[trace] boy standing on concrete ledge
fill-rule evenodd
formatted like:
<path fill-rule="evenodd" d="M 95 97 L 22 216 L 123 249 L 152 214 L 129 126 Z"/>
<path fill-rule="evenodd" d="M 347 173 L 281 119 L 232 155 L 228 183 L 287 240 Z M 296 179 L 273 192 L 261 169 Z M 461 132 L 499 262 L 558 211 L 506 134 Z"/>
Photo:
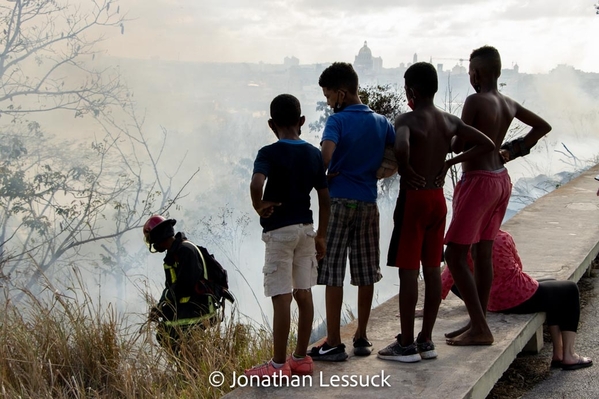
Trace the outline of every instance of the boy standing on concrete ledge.
<path fill-rule="evenodd" d="M 272 297 L 274 311 L 273 322 L 273 340 L 274 352 L 272 360 L 264 364 L 245 371 L 246 376 L 256 375 L 267 378 L 277 375 L 310 375 L 313 371 L 313 360 L 306 354 L 312 328 L 313 310 L 311 287 L 317 283 L 317 259 L 322 259 L 326 251 L 325 238 L 329 215 L 330 203 L 325 172 L 320 151 L 312 145 L 300 139 L 300 129 L 306 119 L 301 114 L 300 103 L 293 95 L 283 94 L 276 97 L 270 104 L 271 119 L 267 122 L 279 140 L 275 143 L 261 148 L 254 163 L 254 171 L 250 187 L 253 207 L 260 216 L 260 222 L 263 228 L 262 238 L 266 247 L 265 263 L 263 268 L 265 296 Z M 298 307 L 298 324 L 297 345 L 292 355 L 287 358 L 287 343 L 290 327 L 290 306 L 294 297 Z M 313 216 L 310 207 L 310 193 L 314 187 L 317 191 L 319 203 L 319 223 L 317 234 L 313 229 Z"/>
<path fill-rule="evenodd" d="M 486 321 L 486 310 L 493 278 L 492 257 L 493 242 L 505 215 L 511 192 L 511 181 L 503 163 L 527 154 L 537 141 L 551 130 L 551 126 L 540 117 L 498 91 L 498 81 L 501 71 L 501 61 L 499 53 L 494 47 L 484 46 L 473 51 L 470 57 L 469 73 L 471 84 L 476 92 L 467 98 L 463 106 L 462 120 L 483 132 L 499 147 L 503 141 L 514 117 L 532 128 L 526 135 L 502 146 L 499 152 L 493 151 L 462 163 L 463 175 L 454 192 L 452 221 L 445 238 L 446 247 L 445 260 L 462 295 L 470 317 L 468 325 L 446 335 L 448 344 L 461 346 L 470 345 L 491 345 L 494 339 Z M 452 143 L 452 150 L 458 154 L 470 145 L 467 141 L 457 138 Z M 468 269 L 467 256 L 472 245 L 476 254 L 474 261 L 474 278 Z"/>
<path fill-rule="evenodd" d="M 409 67 L 404 75 L 406 96 L 414 110 L 398 116 L 395 123 L 396 136 L 395 151 L 400 176 L 400 191 L 394 214 L 394 227 L 389 248 L 388 265 L 399 267 L 400 289 L 399 296 L 401 331 L 395 342 L 378 352 L 378 358 L 403 362 L 413 362 L 438 357 L 431 337 L 441 299 L 441 285 L 440 268 L 447 209 L 443 189 L 443 184 L 447 170 L 453 165 L 491 151 L 495 148 L 493 142 L 480 131 L 464 123 L 457 117 L 439 110 L 434 104 L 434 96 L 438 88 L 437 70 L 429 63 L 419 62 Z M 425 296 L 422 329 L 415 342 L 414 335 L 415 308 L 418 298 L 418 279 L 421 261 L 425 284 Z M 473 144 L 468 150 L 453 158 L 446 159 L 453 136 Z"/>
<path fill-rule="evenodd" d="M 375 113 L 368 107 L 362 104 L 358 95 L 358 77 L 351 64 L 336 62 L 324 70 L 319 79 L 327 103 L 335 112 L 326 122 L 321 144 L 324 165 L 328 170 L 331 199 L 331 212 L 327 234 L 327 254 L 319 267 L 318 284 L 326 285 L 325 298 L 326 303 L 327 339 L 323 345 L 312 348 L 310 354 L 314 360 L 343 361 L 348 357 L 340 336 L 340 326 L 343 297 L 343 285 L 349 249 L 351 279 L 350 284 L 358 286 L 358 324 L 353 341 L 354 355 L 365 356 L 370 354 L 372 345 L 367 337 L 366 330 L 371 308 L 375 283 L 383 277 L 380 272 L 379 225 L 379 214 L 376 202 L 377 196 L 377 171 L 380 166 L 386 144 L 394 144 L 394 129 L 384 116 Z"/>

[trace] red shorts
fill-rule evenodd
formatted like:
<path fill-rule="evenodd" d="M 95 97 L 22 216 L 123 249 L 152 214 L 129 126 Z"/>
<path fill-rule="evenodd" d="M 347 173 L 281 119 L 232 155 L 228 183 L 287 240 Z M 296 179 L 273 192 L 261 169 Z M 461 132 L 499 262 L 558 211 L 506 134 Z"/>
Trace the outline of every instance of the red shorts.
<path fill-rule="evenodd" d="M 387 265 L 396 266 L 403 269 L 418 270 L 422 261 L 423 267 L 440 267 L 443 248 L 443 239 L 447 210 L 443 189 L 430 189 L 425 190 L 400 190 L 394 214 L 394 227 L 390 243 Z"/>
<path fill-rule="evenodd" d="M 512 185 L 507 169 L 503 168 L 495 171 L 476 171 L 464 173 L 454 191 L 452 220 L 445 238 L 445 244 L 452 243 L 466 245 L 477 243 L 484 240 L 494 240 L 501 225 L 506 211 L 511 193 Z"/>

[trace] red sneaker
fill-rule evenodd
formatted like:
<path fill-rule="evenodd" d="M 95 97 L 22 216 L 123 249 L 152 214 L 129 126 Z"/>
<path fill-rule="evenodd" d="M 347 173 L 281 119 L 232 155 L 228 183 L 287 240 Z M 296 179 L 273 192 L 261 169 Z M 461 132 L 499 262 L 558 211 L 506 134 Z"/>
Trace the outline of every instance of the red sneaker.
<path fill-rule="evenodd" d="M 252 376 L 259 376 L 263 378 L 279 377 L 284 376 L 291 377 L 291 371 L 289 363 L 285 362 L 281 368 L 276 368 L 272 365 L 272 361 L 269 361 L 261 365 L 255 366 L 250 369 L 246 369 L 244 374 L 249 377 Z"/>
<path fill-rule="evenodd" d="M 311 357 L 307 355 L 304 357 L 299 359 L 295 359 L 291 354 L 287 360 L 291 370 L 292 375 L 313 375 L 313 361 Z"/>

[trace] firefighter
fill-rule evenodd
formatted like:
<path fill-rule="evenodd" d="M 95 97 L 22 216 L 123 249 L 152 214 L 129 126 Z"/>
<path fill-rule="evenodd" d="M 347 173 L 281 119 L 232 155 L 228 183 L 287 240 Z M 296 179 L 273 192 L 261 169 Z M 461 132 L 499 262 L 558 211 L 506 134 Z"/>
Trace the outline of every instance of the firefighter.
<path fill-rule="evenodd" d="M 174 226 L 177 220 L 167 219 L 159 215 L 155 215 L 150 217 L 144 225 L 143 230 L 145 241 L 151 253 L 167 253 L 163 260 L 165 275 L 165 288 L 158 303 L 150 311 L 150 320 L 159 322 L 156 336 L 159 343 L 164 347 L 171 348 L 176 355 L 179 351 L 181 338 L 186 331 L 193 327 L 204 327 L 214 323 L 218 317 L 214 300 L 211 296 L 197 294 L 197 283 L 202 279 L 207 280 L 207 271 L 200 252 L 197 246 L 186 238 L 185 234 L 181 232 L 175 233 Z"/>

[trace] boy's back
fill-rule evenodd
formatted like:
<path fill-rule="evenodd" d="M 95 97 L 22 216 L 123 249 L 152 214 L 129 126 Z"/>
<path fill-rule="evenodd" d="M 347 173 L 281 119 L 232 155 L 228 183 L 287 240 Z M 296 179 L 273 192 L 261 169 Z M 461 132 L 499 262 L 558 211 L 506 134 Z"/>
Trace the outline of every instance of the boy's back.
<path fill-rule="evenodd" d="M 367 106 L 363 104 L 353 104 L 334 114 L 328 118 L 322 138 L 323 142 L 329 141 L 335 144 L 335 148 L 328 166 L 328 172 L 332 174 L 339 173 L 336 177 L 330 180 L 329 187 L 331 197 L 353 199 L 368 202 L 376 202 L 377 194 L 377 183 L 376 172 L 383 156 L 385 145 L 392 144 L 394 139 L 393 128 L 386 118 L 374 112 Z"/>
<path fill-rule="evenodd" d="M 466 100 L 462 117 L 464 122 L 471 125 L 484 133 L 494 142 L 496 149 L 500 147 L 511 124 L 516 114 L 518 107 L 516 102 L 496 91 L 472 94 Z M 500 155 L 496 150 L 467 161 L 462 164 L 462 170 L 466 172 L 474 170 L 497 170 L 504 166 Z"/>
<path fill-rule="evenodd" d="M 312 145 L 302 140 L 288 140 L 283 139 L 264 147 L 258 153 L 254 167 L 254 173 L 261 173 L 268 177 L 262 200 L 280 203 L 269 217 L 259 219 L 265 232 L 289 225 L 301 223 L 312 223 L 313 217 L 310 208 L 310 193 L 313 188 L 319 189 L 326 188 L 327 183 L 320 151 Z"/>
<path fill-rule="evenodd" d="M 451 140 L 455 134 L 458 118 L 454 116 L 441 111 L 432 106 L 423 109 L 421 108 L 409 113 L 401 115 L 396 119 L 397 134 L 402 135 L 404 129 L 409 129 L 409 143 L 410 147 L 409 162 L 414 172 L 423 177 L 426 183 L 422 188 L 437 188 L 436 179 L 444 165 L 447 153 L 449 152 Z"/>
<path fill-rule="evenodd" d="M 457 163 L 467 161 L 490 152 L 493 148 L 489 139 L 476 129 L 463 123 L 460 118 L 435 108 L 431 98 L 430 104 L 422 106 L 411 112 L 399 116 L 396 120 L 396 153 L 402 178 L 400 182 L 401 188 L 433 189 L 441 187 L 448 168 Z M 445 159 L 454 138 L 469 142 L 473 145 L 469 150 L 449 160 Z"/>

